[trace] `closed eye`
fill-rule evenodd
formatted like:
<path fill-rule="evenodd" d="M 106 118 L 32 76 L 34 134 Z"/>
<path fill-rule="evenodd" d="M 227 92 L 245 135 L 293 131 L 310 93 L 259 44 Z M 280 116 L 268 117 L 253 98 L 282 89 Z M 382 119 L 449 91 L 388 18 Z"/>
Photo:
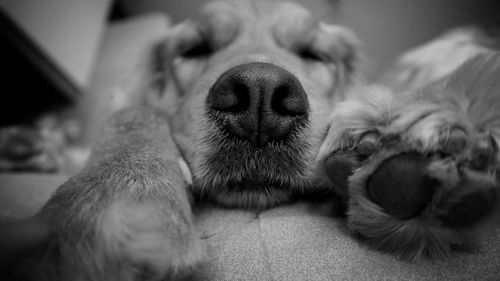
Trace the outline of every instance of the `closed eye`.
<path fill-rule="evenodd" d="M 198 58 L 202 58 L 208 56 L 213 53 L 213 49 L 212 48 L 207 40 L 200 40 L 202 41 L 196 43 L 191 46 L 187 47 L 186 49 L 182 51 L 180 55 L 185 58 L 193 59 Z"/>
<path fill-rule="evenodd" d="M 305 48 L 301 49 L 297 52 L 298 56 L 302 58 L 303 59 L 311 61 L 325 61 L 325 56 L 309 48 Z"/>

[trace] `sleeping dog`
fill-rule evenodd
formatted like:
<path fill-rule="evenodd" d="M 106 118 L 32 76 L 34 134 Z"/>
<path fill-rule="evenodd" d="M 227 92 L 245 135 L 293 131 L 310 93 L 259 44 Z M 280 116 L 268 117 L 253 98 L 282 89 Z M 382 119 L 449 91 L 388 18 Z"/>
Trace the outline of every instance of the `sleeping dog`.
<path fill-rule="evenodd" d="M 228 2 L 210 3 L 202 11 L 198 20 L 181 23 L 170 31 L 163 47 L 165 87 L 161 94 L 148 96 L 149 106 L 131 108 L 115 113 L 96 144 L 86 167 L 57 190 L 38 215 L 48 221 L 54 235 L 32 275 L 35 280 L 152 280 L 182 275 L 203 259 L 203 246 L 193 224 L 192 199 L 212 201 L 226 207 L 263 209 L 282 204 L 304 194 L 332 190 L 343 198 L 349 228 L 374 246 L 409 258 L 444 256 L 453 245 L 465 245 L 468 239 L 465 231 L 493 208 L 497 182 L 494 171 L 498 152 L 498 103 L 493 92 L 500 69 L 498 56 L 476 59 L 446 82 L 431 81 L 423 91 L 393 90 L 389 87 L 356 88 L 359 50 L 357 38 L 345 28 L 318 22 L 304 9 L 293 4 L 269 2 Z M 480 69 L 472 77 L 470 69 Z"/>

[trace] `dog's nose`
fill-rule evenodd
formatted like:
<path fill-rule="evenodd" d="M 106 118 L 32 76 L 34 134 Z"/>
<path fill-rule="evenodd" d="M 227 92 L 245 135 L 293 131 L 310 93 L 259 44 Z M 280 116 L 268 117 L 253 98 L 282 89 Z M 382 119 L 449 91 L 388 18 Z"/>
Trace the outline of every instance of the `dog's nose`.
<path fill-rule="evenodd" d="M 268 63 L 250 63 L 231 68 L 219 78 L 210 90 L 207 100 L 208 107 L 214 114 L 218 120 L 222 120 L 221 124 L 231 135 L 249 140 L 258 146 L 262 146 L 269 142 L 284 139 L 299 126 L 304 125 L 307 119 L 309 105 L 306 94 L 302 86 L 295 76 L 281 67 Z"/>

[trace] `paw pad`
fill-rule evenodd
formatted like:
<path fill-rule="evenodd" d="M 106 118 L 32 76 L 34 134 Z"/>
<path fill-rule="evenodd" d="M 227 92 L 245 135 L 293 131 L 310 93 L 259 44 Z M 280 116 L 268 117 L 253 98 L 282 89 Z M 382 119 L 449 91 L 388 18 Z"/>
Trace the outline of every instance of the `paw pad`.
<path fill-rule="evenodd" d="M 426 173 L 426 169 L 430 161 L 427 157 L 417 153 L 405 153 L 388 159 L 378 167 L 378 168 L 369 178 L 367 182 L 368 192 L 374 201 L 384 208 L 386 212 L 397 218 L 404 219 L 412 217 L 420 213 L 432 199 L 437 182 Z"/>

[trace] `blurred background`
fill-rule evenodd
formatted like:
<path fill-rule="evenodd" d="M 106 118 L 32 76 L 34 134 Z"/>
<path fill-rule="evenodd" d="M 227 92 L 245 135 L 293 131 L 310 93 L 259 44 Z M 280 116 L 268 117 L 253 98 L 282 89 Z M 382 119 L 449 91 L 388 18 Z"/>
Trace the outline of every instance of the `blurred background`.
<path fill-rule="evenodd" d="M 324 21 L 342 24 L 354 30 L 364 43 L 371 60 L 371 76 L 374 77 L 392 61 L 395 56 L 408 49 L 431 39 L 448 29 L 458 25 L 477 23 L 491 24 L 500 22 L 500 1 L 496 0 L 290 0 L 297 2 L 310 9 Z M 135 15 L 147 13 L 154 11 L 162 11 L 169 14 L 171 18 L 175 22 L 194 15 L 198 7 L 208 1 L 204 0 L 173 1 L 157 0 L 122 0 L 116 3 L 124 15 Z"/>
<path fill-rule="evenodd" d="M 64 171 L 70 173 L 76 169 L 67 163 L 77 162 L 86 157 L 88 151 L 80 147 L 87 147 L 93 141 L 106 117 L 115 110 L 136 102 L 154 76 L 150 69 L 152 46 L 161 39 L 170 25 L 193 15 L 206 0 L 169 1 L 163 0 L 0 0 L 0 26 L 1 32 L 0 57 L 2 71 L 3 99 L 0 103 L 0 171 L 34 170 L 43 171 Z M 410 48 L 425 42 L 453 27 L 466 24 L 499 23 L 499 0 L 293 0 L 309 8 L 324 21 L 341 24 L 350 28 L 361 38 L 369 59 L 367 69 L 369 78 L 376 79 L 398 54 Z"/>

